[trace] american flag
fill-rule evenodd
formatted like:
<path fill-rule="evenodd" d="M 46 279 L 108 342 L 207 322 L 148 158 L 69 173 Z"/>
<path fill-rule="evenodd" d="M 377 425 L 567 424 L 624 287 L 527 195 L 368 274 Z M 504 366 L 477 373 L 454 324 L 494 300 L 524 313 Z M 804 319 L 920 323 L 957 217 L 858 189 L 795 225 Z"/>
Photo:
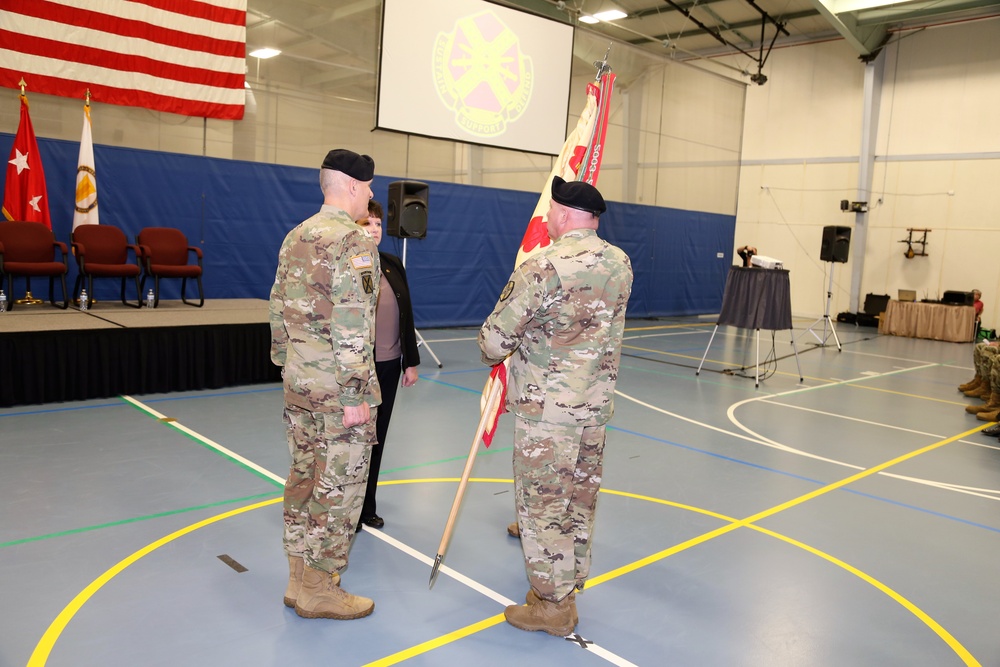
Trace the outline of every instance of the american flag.
<path fill-rule="evenodd" d="M 23 76 L 31 91 L 81 99 L 88 87 L 95 101 L 207 118 L 241 119 L 244 111 L 246 0 L 0 0 L 0 85 L 16 89 Z"/>

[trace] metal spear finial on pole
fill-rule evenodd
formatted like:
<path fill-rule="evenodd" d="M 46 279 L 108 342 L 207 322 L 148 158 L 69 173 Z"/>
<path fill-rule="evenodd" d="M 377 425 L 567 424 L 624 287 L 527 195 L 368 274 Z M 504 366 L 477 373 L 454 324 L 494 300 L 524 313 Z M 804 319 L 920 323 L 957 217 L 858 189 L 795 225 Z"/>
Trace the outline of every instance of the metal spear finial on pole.
<path fill-rule="evenodd" d="M 595 80 L 600 81 L 605 74 L 612 71 L 612 69 L 608 62 L 609 55 L 612 47 L 610 42 L 608 48 L 603 59 L 599 61 L 595 61 L 594 66 L 598 69 Z"/>

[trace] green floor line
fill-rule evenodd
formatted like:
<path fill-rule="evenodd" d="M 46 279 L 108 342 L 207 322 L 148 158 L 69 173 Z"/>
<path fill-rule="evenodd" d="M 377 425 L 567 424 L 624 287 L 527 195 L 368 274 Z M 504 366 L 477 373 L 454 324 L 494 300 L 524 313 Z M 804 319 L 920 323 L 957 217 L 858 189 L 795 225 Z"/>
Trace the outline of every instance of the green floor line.
<path fill-rule="evenodd" d="M 406 466 L 380 471 L 380 476 L 383 475 L 430 466 L 458 461 L 463 461 L 467 460 L 467 455 L 463 455 L 424 463 Z M 513 447 L 500 448 L 487 450 L 483 450 L 477 453 L 477 458 L 480 456 L 512 451 Z"/>
<path fill-rule="evenodd" d="M 97 525 L 85 527 L 0 543 L 0 549 L 21 544 L 97 530 L 133 523 L 196 511 L 225 505 L 261 499 L 276 496 L 275 492 L 269 492 L 245 497 L 174 510 Z"/>

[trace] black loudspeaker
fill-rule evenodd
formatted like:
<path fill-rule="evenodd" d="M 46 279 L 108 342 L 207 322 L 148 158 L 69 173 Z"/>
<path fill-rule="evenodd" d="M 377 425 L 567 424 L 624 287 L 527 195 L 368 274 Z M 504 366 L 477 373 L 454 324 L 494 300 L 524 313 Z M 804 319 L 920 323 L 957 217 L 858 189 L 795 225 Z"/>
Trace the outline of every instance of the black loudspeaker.
<path fill-rule="evenodd" d="M 429 186 L 425 183 L 414 181 L 395 181 L 390 183 L 388 188 L 387 235 L 402 238 L 425 238 L 427 231 L 427 221 Z"/>
<path fill-rule="evenodd" d="M 845 263 L 848 261 L 851 233 L 851 228 L 844 226 L 827 226 L 823 228 L 823 234 L 820 255 L 821 261 Z"/>
<path fill-rule="evenodd" d="M 952 291 L 945 291 L 941 298 L 941 303 L 955 305 L 965 305 L 970 306 L 974 305 L 975 298 L 972 292 Z"/>

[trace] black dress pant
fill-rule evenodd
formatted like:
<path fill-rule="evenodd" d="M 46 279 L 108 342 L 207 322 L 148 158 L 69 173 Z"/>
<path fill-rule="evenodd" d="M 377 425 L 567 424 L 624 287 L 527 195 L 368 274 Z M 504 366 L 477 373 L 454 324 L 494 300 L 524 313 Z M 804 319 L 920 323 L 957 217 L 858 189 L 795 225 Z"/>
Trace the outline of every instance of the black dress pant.
<path fill-rule="evenodd" d="M 372 448 L 366 492 L 360 520 L 363 521 L 376 515 L 376 488 L 387 434 L 402 370 L 400 359 L 375 363 L 376 374 L 381 388 L 382 401 L 377 411 L 376 422 L 376 431 L 377 445 Z"/>

